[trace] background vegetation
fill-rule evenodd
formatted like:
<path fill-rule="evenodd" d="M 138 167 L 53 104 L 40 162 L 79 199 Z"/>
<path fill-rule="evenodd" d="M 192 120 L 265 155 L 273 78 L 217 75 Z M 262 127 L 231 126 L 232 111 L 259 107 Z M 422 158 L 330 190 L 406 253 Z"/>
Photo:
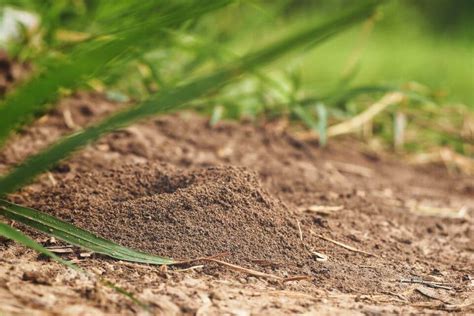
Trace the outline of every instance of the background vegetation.
<path fill-rule="evenodd" d="M 316 49 L 306 49 L 290 55 L 222 90 L 208 99 L 194 100 L 196 107 L 214 117 L 247 118 L 284 116 L 303 123 L 316 130 L 318 117 L 327 118 L 328 124 L 347 119 L 362 111 L 389 90 L 408 92 L 412 96 L 403 106 L 403 120 L 409 122 L 403 132 L 403 146 L 396 148 L 403 151 L 429 151 L 446 145 L 465 155 L 472 155 L 472 112 L 474 101 L 474 4 L 468 0 L 405 1 L 385 1 L 375 15 L 364 24 L 325 42 Z M 358 1 L 281 0 L 277 1 L 224 1 L 204 2 L 190 10 L 186 9 L 187 1 L 174 1 L 172 5 L 162 1 L 152 1 L 146 5 L 132 1 L 109 2 L 105 1 L 73 0 L 48 1 L 12 0 L 9 7 L 26 9 L 39 14 L 41 26 L 8 43 L 9 53 L 22 60 L 34 63 L 38 69 L 52 69 L 51 65 L 81 51 L 94 39 L 119 32 L 137 32 L 133 41 L 124 40 L 122 47 L 99 59 L 94 52 L 84 56 L 80 69 L 89 63 L 90 71 L 77 74 L 70 68 L 71 88 L 64 84 L 61 93 L 77 89 L 93 89 L 103 91 L 116 100 L 141 100 L 161 89 L 181 84 L 213 69 L 218 69 L 242 55 L 284 36 L 295 32 L 316 21 L 322 21 L 358 3 Z M 389 148 L 400 133 L 400 125 L 395 118 L 401 107 L 391 107 L 372 121 L 369 136 L 371 142 Z M 167 10 L 175 15 L 168 25 L 162 24 L 152 9 Z M 198 12 L 211 5 L 220 9 L 206 14 Z M 44 98 L 51 98 L 54 92 L 48 91 Z M 114 54 L 120 57 L 106 62 Z"/>

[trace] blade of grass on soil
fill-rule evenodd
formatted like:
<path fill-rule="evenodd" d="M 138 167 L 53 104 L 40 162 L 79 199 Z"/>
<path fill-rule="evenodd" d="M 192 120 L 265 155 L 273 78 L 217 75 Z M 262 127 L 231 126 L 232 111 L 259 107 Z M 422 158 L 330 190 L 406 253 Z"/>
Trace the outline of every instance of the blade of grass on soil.
<path fill-rule="evenodd" d="M 97 236 L 89 232 L 49 215 L 33 209 L 14 204 L 4 200 L 0 200 L 0 214 L 8 218 L 29 226 L 35 229 L 74 245 L 121 260 L 143 263 L 162 265 L 166 265 L 175 263 L 173 259 L 155 256 L 140 252 L 124 247 L 105 239 Z"/>
<path fill-rule="evenodd" d="M 10 193 L 28 182 L 39 174 L 52 166 L 75 150 L 98 138 L 102 135 L 141 119 L 152 115 L 182 108 L 187 103 L 215 91 L 245 72 L 267 63 L 275 59 L 285 53 L 308 43 L 314 45 L 323 41 L 372 15 L 377 2 L 371 1 L 340 15 L 326 23 L 313 25 L 265 48 L 244 57 L 229 65 L 209 75 L 200 77 L 186 84 L 169 89 L 165 91 L 160 91 L 142 103 L 118 113 L 93 126 L 75 134 L 66 137 L 40 153 L 28 159 L 18 167 L 0 179 L 0 196 Z"/>
<path fill-rule="evenodd" d="M 300 105 L 297 105 L 292 108 L 293 111 L 298 118 L 311 129 L 317 134 L 319 133 L 318 124 L 314 118 L 313 118 L 311 113 Z"/>
<path fill-rule="evenodd" d="M 35 241 L 30 238 L 21 232 L 6 224 L 0 222 L 0 235 L 6 238 L 14 241 L 38 252 L 53 259 L 54 260 L 66 266 L 79 272 L 87 275 L 89 273 L 78 266 L 69 261 L 64 260 Z M 111 282 L 100 277 L 100 282 L 106 286 L 112 289 L 118 293 L 125 296 L 141 307 L 148 309 L 148 306 L 139 300 L 131 293 Z"/>

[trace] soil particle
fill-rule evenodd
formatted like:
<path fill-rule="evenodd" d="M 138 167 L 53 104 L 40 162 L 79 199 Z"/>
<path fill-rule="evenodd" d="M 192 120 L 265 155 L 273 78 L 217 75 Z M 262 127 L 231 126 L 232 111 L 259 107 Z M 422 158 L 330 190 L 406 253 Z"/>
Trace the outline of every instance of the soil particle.
<path fill-rule="evenodd" d="M 28 281 L 36 284 L 51 285 L 50 279 L 49 276 L 44 275 L 37 271 L 26 271 L 23 273 L 22 280 L 24 281 Z"/>

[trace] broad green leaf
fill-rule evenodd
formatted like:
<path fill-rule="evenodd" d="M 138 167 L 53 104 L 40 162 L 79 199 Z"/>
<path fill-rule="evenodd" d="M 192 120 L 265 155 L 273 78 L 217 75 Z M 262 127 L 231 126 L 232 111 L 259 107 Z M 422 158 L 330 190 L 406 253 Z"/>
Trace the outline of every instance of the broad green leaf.
<path fill-rule="evenodd" d="M 372 15 L 376 2 L 370 1 L 325 23 L 312 25 L 268 47 L 246 56 L 228 66 L 209 75 L 203 76 L 183 85 L 160 91 L 142 103 L 118 113 L 91 127 L 62 139 L 44 151 L 28 159 L 22 164 L 4 177 L 0 179 L 0 195 L 10 193 L 28 182 L 39 174 L 52 166 L 75 150 L 98 138 L 102 135 L 149 116 L 182 108 L 190 102 L 217 90 L 238 77 L 243 73 L 270 62 L 285 53 L 309 43 L 315 44 L 320 43 L 341 31 L 359 22 Z"/>
<path fill-rule="evenodd" d="M 143 263 L 162 265 L 167 265 L 175 263 L 173 259 L 151 255 L 124 247 L 103 238 L 97 236 L 87 231 L 42 212 L 29 208 L 14 204 L 4 200 L 0 200 L 0 214 L 8 218 L 29 226 L 35 229 L 74 245 L 121 260 Z"/>

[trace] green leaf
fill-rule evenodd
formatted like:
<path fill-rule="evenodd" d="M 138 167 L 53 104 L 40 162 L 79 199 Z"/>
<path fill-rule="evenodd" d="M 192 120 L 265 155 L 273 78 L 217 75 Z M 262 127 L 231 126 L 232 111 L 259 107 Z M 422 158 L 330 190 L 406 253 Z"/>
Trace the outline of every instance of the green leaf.
<path fill-rule="evenodd" d="M 397 91 L 401 90 L 397 86 L 379 85 L 368 85 L 366 86 L 360 86 L 352 88 L 344 89 L 340 89 L 322 98 L 328 103 L 335 104 L 341 104 L 346 102 L 351 99 L 363 94 L 381 93 L 385 93 Z"/>
<path fill-rule="evenodd" d="M 311 114 L 311 113 L 301 106 L 299 105 L 293 107 L 293 111 L 300 120 L 317 134 L 318 134 L 319 130 L 318 129 L 318 123 L 314 119 Z"/>
<path fill-rule="evenodd" d="M 32 79 L 9 95 L 0 105 L 0 147 L 12 131 L 31 119 L 37 113 L 45 110 L 47 105 L 56 100 L 59 95 L 60 88 L 73 89 L 83 83 L 92 76 L 100 76 L 113 66 L 117 68 L 122 63 L 128 62 L 132 57 L 131 50 L 141 49 L 145 51 L 159 43 L 166 37 L 166 29 L 178 26 L 189 19 L 194 19 L 204 14 L 228 4 L 231 0 L 216 0 L 208 2 L 189 4 L 183 4 L 159 2 L 153 3 L 135 3 L 135 9 L 131 11 L 117 12 L 117 16 L 121 14 L 139 17 L 132 19 L 133 23 L 121 31 L 110 34 L 79 44 L 64 58 L 56 58 L 47 65 L 47 70 Z M 144 10 L 154 14 L 146 18 L 142 16 Z M 161 3 L 162 7 L 157 11 L 157 3 Z M 130 10 L 129 6 L 124 6 L 123 10 Z"/>
<path fill-rule="evenodd" d="M 268 47 L 248 55 L 225 67 L 207 76 L 203 76 L 183 85 L 160 91 L 142 103 L 118 113 L 91 127 L 62 139 L 44 151 L 28 159 L 18 167 L 2 178 L 0 178 L 0 195 L 10 193 L 28 182 L 39 174 L 52 166 L 75 150 L 98 138 L 102 135 L 149 116 L 182 108 L 190 102 L 217 90 L 238 77 L 243 73 L 270 62 L 287 52 L 310 42 L 313 44 L 320 43 L 341 31 L 372 15 L 374 8 L 374 2 L 370 1 L 355 9 L 353 9 L 326 23 L 313 25 L 294 34 Z"/>
<path fill-rule="evenodd" d="M 103 254 L 120 260 L 159 265 L 167 265 L 175 263 L 173 259 L 151 255 L 124 247 L 105 239 L 97 236 L 87 231 L 49 215 L 31 208 L 29 208 L 14 204 L 4 200 L 0 200 L 0 214 L 8 218 L 29 226 L 35 229 L 74 245 L 81 247 L 87 250 Z"/>
<path fill-rule="evenodd" d="M 64 260 L 53 253 L 25 235 L 19 231 L 4 223 L 0 223 L 0 236 L 10 239 L 19 243 L 27 247 L 45 255 L 75 270 L 80 270 L 80 268 L 72 263 L 68 261 Z"/>

